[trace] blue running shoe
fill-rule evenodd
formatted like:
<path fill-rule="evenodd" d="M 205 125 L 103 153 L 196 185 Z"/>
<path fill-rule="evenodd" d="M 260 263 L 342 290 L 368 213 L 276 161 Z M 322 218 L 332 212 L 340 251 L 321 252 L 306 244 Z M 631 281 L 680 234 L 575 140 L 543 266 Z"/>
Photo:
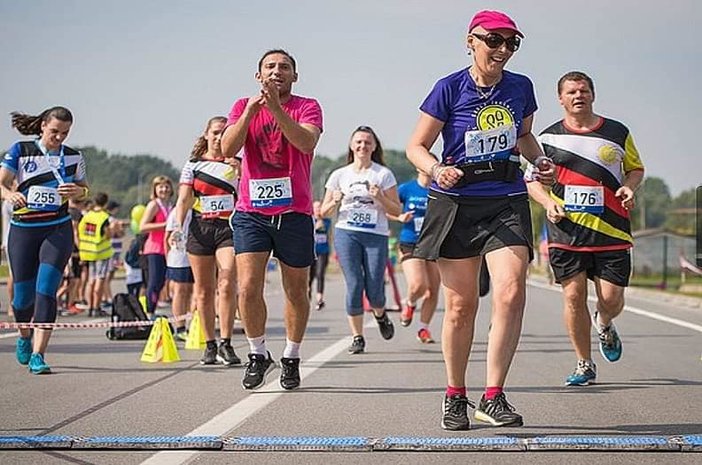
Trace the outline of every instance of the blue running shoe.
<path fill-rule="evenodd" d="M 617 361 L 621 358 L 622 352 L 622 343 L 617 330 L 613 322 L 612 322 L 606 327 L 601 327 L 597 321 L 597 312 L 595 312 L 593 318 L 597 330 L 600 343 L 599 346 L 601 355 L 608 361 L 612 363 Z"/>
<path fill-rule="evenodd" d="M 51 369 L 49 365 L 45 362 L 42 354 L 38 353 L 33 353 L 28 364 L 30 373 L 35 374 L 47 374 L 51 373 Z"/>
<path fill-rule="evenodd" d="M 566 378 L 565 386 L 585 386 L 596 380 L 596 366 L 593 361 L 583 360 L 579 360 L 576 368 L 574 372 Z"/>
<path fill-rule="evenodd" d="M 22 365 L 26 365 L 30 362 L 30 358 L 32 354 L 32 340 L 31 336 L 26 338 L 24 337 L 18 337 L 16 344 L 16 358 L 18 362 Z"/>

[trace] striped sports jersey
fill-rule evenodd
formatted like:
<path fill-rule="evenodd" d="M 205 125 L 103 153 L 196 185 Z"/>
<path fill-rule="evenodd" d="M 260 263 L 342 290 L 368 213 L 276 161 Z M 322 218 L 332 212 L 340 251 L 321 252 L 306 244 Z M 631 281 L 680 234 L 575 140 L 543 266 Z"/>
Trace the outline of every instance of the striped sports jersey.
<path fill-rule="evenodd" d="M 68 211 L 68 198 L 59 197 L 56 190 L 59 185 L 58 175 L 64 183 L 84 181 L 85 177 L 85 162 L 80 152 L 67 146 L 62 146 L 58 152 L 49 153 L 41 146 L 38 139 L 33 141 L 21 141 L 12 145 L 3 158 L 2 166 L 14 173 L 18 184 L 18 191 L 22 193 L 27 200 L 27 207 L 14 208 L 11 224 L 24 227 L 38 227 L 58 224 L 71 220 Z"/>
<path fill-rule="evenodd" d="M 556 224 L 548 223 L 549 247 L 578 251 L 600 251 L 629 249 L 632 245 L 632 240 L 629 212 L 622 207 L 620 198 L 615 197 L 616 191 L 621 187 L 626 173 L 635 170 L 643 170 L 643 166 L 629 130 L 622 123 L 602 117 L 600 124 L 590 132 L 577 132 L 568 128 L 560 121 L 545 129 L 538 137 L 546 155 L 557 165 L 557 177 L 550 196 L 565 208 L 568 216 Z"/>
<path fill-rule="evenodd" d="M 192 186 L 196 200 L 193 209 L 196 217 L 227 219 L 233 211 L 237 198 L 238 179 L 232 166 L 223 162 L 208 160 L 188 161 L 181 171 L 180 184 Z"/>

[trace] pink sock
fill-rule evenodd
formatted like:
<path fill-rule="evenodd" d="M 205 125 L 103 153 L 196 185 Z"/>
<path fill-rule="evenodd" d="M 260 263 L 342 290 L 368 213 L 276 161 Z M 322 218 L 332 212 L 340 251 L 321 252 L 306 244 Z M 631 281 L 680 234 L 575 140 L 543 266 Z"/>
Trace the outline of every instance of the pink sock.
<path fill-rule="evenodd" d="M 486 387 L 485 393 L 485 397 L 487 400 L 491 400 L 495 398 L 495 397 L 503 392 L 503 388 L 500 386 L 493 386 L 491 387 Z"/>
<path fill-rule="evenodd" d="M 457 395 L 466 396 L 466 388 L 464 387 L 459 387 L 447 386 L 446 393 L 446 397 L 451 397 Z"/>

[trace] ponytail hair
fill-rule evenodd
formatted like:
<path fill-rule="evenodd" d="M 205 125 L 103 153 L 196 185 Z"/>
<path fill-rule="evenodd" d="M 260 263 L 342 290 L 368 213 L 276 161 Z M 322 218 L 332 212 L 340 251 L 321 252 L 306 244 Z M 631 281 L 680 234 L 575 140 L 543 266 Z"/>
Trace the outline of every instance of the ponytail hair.
<path fill-rule="evenodd" d="M 73 122 L 73 116 L 69 109 L 61 106 L 56 106 L 45 110 L 38 115 L 34 116 L 18 112 L 11 112 L 11 126 L 19 131 L 22 135 L 42 135 L 41 126 L 42 122 L 48 122 L 52 118 L 71 123 Z"/>
<path fill-rule="evenodd" d="M 207 123 L 206 127 L 202 135 L 197 139 L 195 144 L 191 152 L 190 161 L 199 161 L 202 157 L 207 151 L 208 145 L 206 136 L 212 124 L 219 122 L 224 122 L 226 125 L 227 118 L 223 116 L 216 116 L 209 119 Z"/>

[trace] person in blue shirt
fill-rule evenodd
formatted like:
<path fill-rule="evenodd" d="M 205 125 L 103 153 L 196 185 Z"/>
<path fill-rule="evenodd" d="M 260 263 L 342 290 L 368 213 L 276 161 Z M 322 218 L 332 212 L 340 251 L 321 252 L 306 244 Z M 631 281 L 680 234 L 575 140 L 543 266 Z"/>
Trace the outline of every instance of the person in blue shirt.
<path fill-rule="evenodd" d="M 57 106 L 48 109 L 36 116 L 12 112 L 12 124 L 21 134 L 39 136 L 35 139 L 17 142 L 9 148 L 0 165 L 0 188 L 3 200 L 11 202 L 13 207 L 8 240 L 9 260 L 14 280 L 12 306 L 17 323 L 55 323 L 57 315 L 56 293 L 61 282 L 64 270 L 73 250 L 73 230 L 68 208 L 69 199 L 80 199 L 88 196 L 84 159 L 81 153 L 63 144 L 72 128 L 73 116 L 68 108 Z M 16 358 L 20 364 L 27 365 L 31 374 L 51 373 L 51 369 L 44 358 L 51 334 L 51 327 L 32 330 L 28 328 L 20 329 L 16 347 Z"/>
<path fill-rule="evenodd" d="M 475 419 L 496 426 L 522 426 L 523 418 L 507 400 L 503 388 L 520 336 L 524 309 L 527 266 L 533 255 L 531 221 L 526 187 L 520 167 L 520 154 L 534 165 L 541 166 L 545 157 L 531 129 L 537 105 L 532 82 L 528 77 L 503 69 L 520 47 L 523 35 L 511 18 L 502 12 L 485 10 L 476 14 L 469 24 L 466 44 L 472 57 L 472 64 L 439 80 L 421 105 L 420 117 L 406 149 L 408 159 L 420 170 L 431 176 L 432 180 L 423 228 L 413 253 L 417 257 L 438 261 L 445 292 L 446 310 L 442 330 L 442 346 L 447 376 L 441 426 L 448 430 L 469 430 L 465 377 L 471 349 L 478 306 L 478 279 L 483 255 L 486 259 L 492 282 L 492 312 L 487 351 L 487 377 L 486 388 L 475 411 Z M 440 134 L 443 140 L 443 151 L 439 157 L 429 152 Z M 537 170 L 538 175 L 554 175 L 552 168 Z"/>
<path fill-rule="evenodd" d="M 419 170 L 417 178 L 402 184 L 398 189 L 399 198 L 402 205 L 402 213 L 393 218 L 404 224 L 399 235 L 400 260 L 407 285 L 407 297 L 401 311 L 400 320 L 401 325 L 406 327 L 410 325 L 417 307 L 417 302 L 422 299 L 420 314 L 420 325 L 416 338 L 422 343 L 434 343 L 429 326 L 437 306 L 440 283 L 439 267 L 435 260 L 428 260 L 414 256 L 413 251 L 423 224 L 426 212 L 428 196 L 428 187 L 431 182 L 431 177 Z"/>
<path fill-rule="evenodd" d="M 324 300 L 325 278 L 329 261 L 332 223 L 331 219 L 322 217 L 320 209 L 321 205 L 321 201 L 313 201 L 313 212 L 315 243 L 315 253 L 316 257 L 314 265 L 310 267 L 309 286 L 309 292 L 311 296 L 313 282 L 316 280 L 316 299 L 315 309 L 318 311 L 323 309 L 326 304 Z"/>

